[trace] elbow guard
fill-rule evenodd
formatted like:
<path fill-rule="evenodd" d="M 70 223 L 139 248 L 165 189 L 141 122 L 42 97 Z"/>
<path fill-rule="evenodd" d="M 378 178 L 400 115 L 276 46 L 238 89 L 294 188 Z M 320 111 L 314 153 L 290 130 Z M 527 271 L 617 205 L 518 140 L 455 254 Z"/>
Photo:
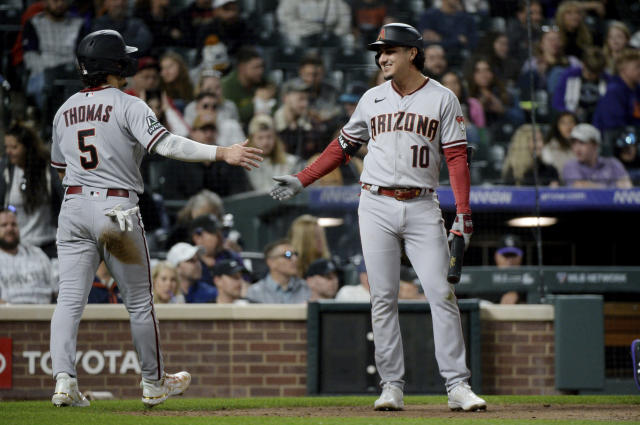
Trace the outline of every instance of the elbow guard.
<path fill-rule="evenodd" d="M 340 146 L 344 153 L 348 156 L 352 156 L 360 149 L 361 145 L 361 144 L 353 142 L 346 140 L 341 133 L 338 137 L 338 142 Z"/>

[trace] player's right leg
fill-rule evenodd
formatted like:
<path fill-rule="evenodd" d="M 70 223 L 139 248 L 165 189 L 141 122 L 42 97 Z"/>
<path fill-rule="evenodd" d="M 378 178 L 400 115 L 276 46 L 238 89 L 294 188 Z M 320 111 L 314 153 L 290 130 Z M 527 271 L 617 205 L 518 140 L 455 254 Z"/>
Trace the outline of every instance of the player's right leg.
<path fill-rule="evenodd" d="M 398 298 L 400 271 L 400 241 L 396 234 L 400 213 L 397 200 L 383 196 L 374 195 L 367 191 L 362 191 L 359 209 L 359 223 L 363 254 L 369 278 L 372 309 L 372 325 L 375 349 L 375 359 L 383 390 L 381 396 L 374 404 L 375 410 L 403 410 L 404 363 L 403 349 L 398 316 Z"/>
<path fill-rule="evenodd" d="M 133 230 L 122 232 L 117 225 L 109 219 L 103 221 L 102 232 L 109 230 L 117 232 L 131 244 L 139 255 L 136 261 L 132 263 L 125 263 L 119 259 L 105 247 L 102 247 L 105 262 L 120 289 L 121 296 L 130 316 L 132 339 L 140 360 L 142 372 L 142 401 L 145 406 L 152 407 L 163 402 L 170 396 L 183 394 L 189 386 L 191 379 L 191 375 L 184 371 L 173 374 L 167 374 L 164 370 L 162 355 L 159 344 L 159 326 L 153 303 L 153 295 L 149 257 L 144 229 L 138 212 L 132 219 Z M 124 206 L 130 209 L 134 204 Z"/>
<path fill-rule="evenodd" d="M 82 395 L 78 389 L 75 366 L 77 333 L 79 324 L 99 261 L 99 256 L 95 244 L 86 231 L 84 225 L 91 223 L 81 199 L 71 197 L 64 200 L 61 210 L 57 238 L 59 269 L 59 289 L 56 307 L 51 322 L 50 348 L 53 376 L 57 381 L 52 401 L 55 406 L 88 406 L 89 402 Z"/>

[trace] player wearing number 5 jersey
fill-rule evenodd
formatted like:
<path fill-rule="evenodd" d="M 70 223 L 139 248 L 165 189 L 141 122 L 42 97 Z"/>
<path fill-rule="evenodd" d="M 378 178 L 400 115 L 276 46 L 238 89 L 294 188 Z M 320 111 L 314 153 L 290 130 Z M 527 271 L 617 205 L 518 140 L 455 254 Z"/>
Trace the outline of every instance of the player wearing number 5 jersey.
<path fill-rule="evenodd" d="M 137 207 L 138 195 L 144 190 L 139 168 L 144 153 L 156 153 L 174 159 L 193 162 L 223 160 L 232 165 L 240 165 L 247 169 L 258 166 L 260 149 L 246 147 L 247 141 L 226 148 L 206 145 L 169 133 L 143 101 L 119 90 L 126 85 L 125 77 L 134 75 L 137 61 L 128 55 L 138 49 L 126 45 L 118 31 L 104 30 L 89 34 L 79 44 L 77 57 L 82 79 L 86 88 L 70 97 L 60 108 L 54 118 L 51 163 L 59 172 L 66 188 L 59 218 L 57 240 L 60 279 L 58 301 L 51 323 L 51 357 L 56 385 L 52 403 L 57 406 L 86 406 L 90 404 L 78 389 L 75 364 L 78 326 L 98 264 L 103 259 L 116 281 L 130 316 L 132 339 L 141 364 L 142 382 L 142 402 L 149 407 L 162 403 L 169 396 L 183 393 L 189 385 L 191 377 L 187 372 L 165 374 L 159 343 L 158 323 L 153 306 L 149 258 L 143 224 Z"/>
<path fill-rule="evenodd" d="M 423 68 L 422 38 L 416 29 L 407 24 L 387 24 L 381 29 L 377 41 L 369 45 L 369 49 L 377 51 L 376 60 L 387 82 L 368 90 L 360 100 L 350 120 L 315 162 L 295 176 L 273 177 L 278 183 L 270 192 L 275 199 L 287 199 L 350 158 L 363 143 L 368 145 L 361 180 L 362 189 L 358 211 L 363 254 L 369 277 L 376 365 L 381 378 L 382 394 L 374 404 L 375 410 L 399 410 L 403 409 L 404 361 L 397 307 L 402 243 L 420 280 L 431 307 L 436 358 L 448 392 L 448 405 L 453 410 L 477 410 L 486 408 L 486 402 L 475 395 L 468 385 L 470 373 L 466 366 L 465 349 L 456 297 L 446 279 L 449 251 L 442 215 L 435 193 L 443 154 L 448 166 L 458 214 L 450 232 L 463 236 L 467 246 L 472 232 L 471 211 L 469 205 L 470 180 L 466 159 L 466 136 L 461 108 L 455 95 L 436 81 L 427 78 L 419 71 Z"/>

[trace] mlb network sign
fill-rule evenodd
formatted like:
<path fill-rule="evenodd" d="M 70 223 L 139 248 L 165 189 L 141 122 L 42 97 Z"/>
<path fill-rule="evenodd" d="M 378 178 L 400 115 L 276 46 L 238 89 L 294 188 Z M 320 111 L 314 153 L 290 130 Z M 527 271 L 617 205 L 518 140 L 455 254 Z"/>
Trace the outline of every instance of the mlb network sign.
<path fill-rule="evenodd" d="M 81 351 L 76 351 L 76 367 L 91 375 L 96 375 L 105 372 L 109 374 L 118 374 L 123 375 L 133 371 L 136 374 L 140 374 L 141 370 L 136 352 L 131 350 L 124 352 L 120 350 L 107 350 L 103 351 L 89 350 L 85 352 Z M 52 374 L 51 356 L 49 351 L 45 352 L 37 351 L 23 351 L 22 357 L 28 359 L 28 375 L 34 375 L 42 373 L 48 375 Z"/>

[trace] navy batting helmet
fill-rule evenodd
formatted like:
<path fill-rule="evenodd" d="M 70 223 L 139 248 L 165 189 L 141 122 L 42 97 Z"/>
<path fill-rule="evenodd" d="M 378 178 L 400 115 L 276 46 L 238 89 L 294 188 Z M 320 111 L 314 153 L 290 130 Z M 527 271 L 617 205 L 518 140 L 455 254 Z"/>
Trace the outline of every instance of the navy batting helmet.
<path fill-rule="evenodd" d="M 398 46 L 415 47 L 420 51 L 423 47 L 423 38 L 416 28 L 407 24 L 399 23 L 392 23 L 383 26 L 380 31 L 377 39 L 375 42 L 368 44 L 368 49 L 374 51 L 378 51 L 381 46 Z"/>
<path fill-rule="evenodd" d="M 117 31 L 111 30 L 100 30 L 89 34 L 83 38 L 79 45 L 77 52 L 77 60 L 82 76 L 89 76 L 99 74 L 111 74 L 123 77 L 133 76 L 137 70 L 137 59 L 128 55 L 137 51 L 136 47 L 126 45 L 121 35 Z"/>

